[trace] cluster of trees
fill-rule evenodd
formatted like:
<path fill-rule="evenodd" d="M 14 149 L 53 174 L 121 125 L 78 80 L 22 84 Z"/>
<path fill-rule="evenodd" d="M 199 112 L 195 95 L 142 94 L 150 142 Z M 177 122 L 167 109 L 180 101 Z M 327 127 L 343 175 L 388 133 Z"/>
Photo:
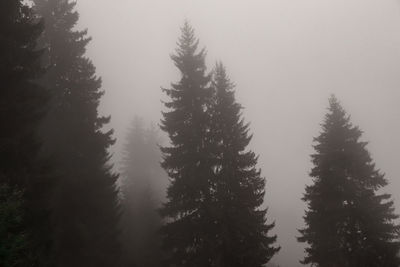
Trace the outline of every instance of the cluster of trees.
<path fill-rule="evenodd" d="M 181 75 L 180 81 L 172 84 L 171 89 L 163 89 L 170 99 L 166 104 L 167 111 L 163 112 L 162 128 L 170 137 L 170 145 L 161 148 L 163 155 L 162 165 L 171 181 L 167 191 L 167 200 L 160 211 L 165 221 L 161 229 L 166 266 L 264 266 L 280 248 L 275 246 L 276 236 L 270 234 L 270 230 L 274 227 L 274 223 L 267 223 L 267 210 L 262 207 L 265 191 L 265 180 L 256 167 L 257 157 L 254 152 L 246 149 L 252 137 L 249 133 L 249 125 L 245 123 L 241 115 L 241 105 L 236 102 L 233 85 L 227 75 L 224 67 L 221 63 L 217 63 L 212 73 L 208 75 L 205 64 L 205 49 L 198 49 L 199 42 L 187 21 L 182 29 L 182 35 L 178 42 L 178 48 L 172 58 Z"/>
<path fill-rule="evenodd" d="M 120 246 L 118 238 L 119 208 L 115 183 L 118 176 L 112 173 L 107 150 L 113 143 L 112 132 L 102 132 L 103 126 L 108 123 L 109 118 L 99 116 L 97 110 L 102 93 L 100 80 L 95 74 L 95 67 L 85 55 L 85 48 L 89 41 L 86 31 L 75 30 L 78 15 L 74 8 L 76 2 L 61 0 L 36 0 L 31 3 L 18 0 L 5 0 L 0 2 L 0 38 L 1 42 L 0 63 L 0 122 L 2 129 L 0 140 L 1 161 L 0 170 L 2 223 L 0 227 L 0 266 L 117 266 L 120 255 Z"/>
<path fill-rule="evenodd" d="M 74 2 L 67 0 L 35 0 L 29 4 L 21 0 L 1 0 L 0 6 L 0 124 L 3 128 L 0 134 L 0 266 L 135 266 L 139 267 L 174 266 L 262 267 L 281 249 L 276 244 L 277 236 L 270 233 L 274 227 L 263 204 L 265 192 L 265 180 L 257 166 L 257 155 L 247 148 L 253 136 L 241 113 L 242 107 L 235 99 L 235 86 L 230 80 L 222 63 L 218 62 L 210 73 L 205 66 L 205 49 L 199 49 L 199 42 L 188 22 L 184 24 L 173 61 L 180 72 L 180 80 L 164 91 L 169 99 L 165 103 L 161 128 L 169 137 L 168 145 L 158 147 L 160 141 L 156 127 L 147 127 L 140 118 L 134 120 L 128 134 L 122 162 L 120 190 L 116 186 L 118 175 L 113 172 L 108 149 L 114 142 L 111 131 L 103 130 L 111 118 L 98 115 L 98 106 L 103 92 L 93 64 L 85 55 L 85 48 L 90 40 L 86 32 L 75 29 L 78 18 Z M 305 215 L 305 227 L 300 230 L 298 240 L 308 245 L 303 263 L 323 267 L 344 266 L 399 267 L 400 228 L 390 195 L 380 192 L 387 182 L 384 176 L 375 166 L 361 138 L 362 131 L 353 125 L 336 98 L 332 96 L 321 134 L 315 140 L 312 172 L 313 184 L 308 186 L 303 199 L 308 205 Z M 169 182 L 165 198 L 162 191 L 168 176 Z"/>
<path fill-rule="evenodd" d="M 165 103 L 168 111 L 163 113 L 164 117 L 161 127 L 170 137 L 171 145 L 162 149 L 164 157 L 163 166 L 172 181 L 168 188 L 167 201 L 160 211 L 166 222 L 161 229 L 167 266 L 264 266 L 280 248 L 275 246 L 276 237 L 268 234 L 275 225 L 266 223 L 266 210 L 260 208 L 264 198 L 265 182 L 256 168 L 257 158 L 254 153 L 246 149 L 250 141 L 249 126 L 242 118 L 240 105 L 235 100 L 234 87 L 221 63 L 217 63 L 210 75 L 206 73 L 204 48 L 198 52 L 198 42 L 191 27 L 185 23 L 176 53 L 172 58 L 181 75 L 181 80 L 165 90 L 171 101 Z M 322 133 L 315 140 L 315 153 L 312 157 L 313 168 L 310 174 L 314 183 L 307 187 L 303 199 L 308 205 L 304 218 L 306 226 L 299 231 L 298 241 L 307 244 L 306 255 L 301 263 L 323 267 L 400 266 L 400 227 L 396 222 L 397 216 L 394 211 L 394 205 L 390 195 L 380 191 L 388 182 L 375 166 L 366 147 L 367 143 L 361 140 L 362 131 L 351 123 L 350 118 L 333 95 L 329 100 L 329 109 L 322 127 Z"/>

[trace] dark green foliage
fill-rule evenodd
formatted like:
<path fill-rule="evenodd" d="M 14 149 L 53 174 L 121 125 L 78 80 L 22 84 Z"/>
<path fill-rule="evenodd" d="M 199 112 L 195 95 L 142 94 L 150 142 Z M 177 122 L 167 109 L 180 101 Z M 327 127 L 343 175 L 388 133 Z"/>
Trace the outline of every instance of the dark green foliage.
<path fill-rule="evenodd" d="M 11 188 L 5 184 L 1 184 L 0 188 L 0 260 L 1 266 L 7 267 L 22 266 L 20 267 L 27 266 L 32 262 L 29 258 L 29 251 L 27 231 L 24 225 L 24 217 L 23 196 L 22 192 Z"/>
<path fill-rule="evenodd" d="M 38 160 L 37 155 L 40 145 L 36 133 L 38 126 L 46 111 L 49 98 L 48 92 L 34 81 L 42 75 L 43 71 L 41 60 L 42 51 L 37 50 L 37 40 L 43 29 L 43 22 L 32 12 L 32 8 L 16 0 L 1 0 L 0 5 L 0 124 L 3 128 L 0 132 L 0 182 L 23 190 L 23 219 L 24 231 L 30 231 L 29 246 L 32 255 L 30 266 L 46 266 L 51 256 L 49 250 L 48 235 L 44 235 L 44 229 L 48 230 L 48 221 L 49 211 L 48 202 L 51 180 L 48 170 L 44 167 L 42 162 Z M 1 246 L 3 246 L 4 239 L 0 239 Z"/>
<path fill-rule="evenodd" d="M 213 210 L 218 231 L 215 238 L 215 250 L 214 250 L 216 266 L 236 267 L 257 266 L 264 266 L 280 248 L 272 246 L 276 241 L 276 236 L 268 236 L 270 230 L 274 227 L 274 223 L 266 224 L 266 218 L 267 210 L 260 207 L 263 202 L 265 191 L 265 180 L 256 168 L 257 158 L 253 152 L 246 149 L 252 137 L 249 133 L 249 125 L 244 122 L 241 115 L 241 105 L 236 102 L 233 85 L 227 76 L 223 65 L 219 62 L 214 70 L 213 85 L 215 89 L 215 99 L 213 111 L 212 139 L 217 144 L 216 157 L 216 175 L 213 187 Z"/>
<path fill-rule="evenodd" d="M 181 73 L 181 79 L 177 84 L 172 84 L 172 88 L 164 90 L 172 101 L 164 103 L 169 110 L 163 113 L 162 129 L 168 133 L 171 142 L 171 146 L 162 148 L 164 158 L 162 165 L 169 175 L 171 183 L 167 191 L 167 201 L 161 211 L 167 222 L 161 230 L 164 237 L 164 247 L 168 257 L 164 266 L 185 266 L 198 267 L 210 266 L 209 257 L 212 253 L 212 247 L 214 240 L 210 229 L 214 224 L 209 218 L 208 214 L 211 208 L 211 192 L 210 183 L 213 176 L 210 157 L 211 149 L 210 141 L 205 138 L 209 133 L 210 114 L 209 109 L 212 97 L 212 91 L 210 87 L 210 75 L 206 75 L 205 56 L 205 50 L 197 51 L 199 41 L 195 38 L 193 29 L 185 22 L 176 53 L 172 58 L 176 66 Z"/>
<path fill-rule="evenodd" d="M 136 266 L 151 267 L 162 266 L 160 261 L 161 257 L 160 237 L 158 231 L 161 224 L 161 219 L 157 211 L 161 204 L 161 200 L 163 193 L 159 184 L 165 184 L 165 175 L 160 166 L 161 155 L 158 145 L 159 138 L 155 128 L 150 128 L 146 129 L 143 122 L 140 118 L 135 118 L 127 136 L 127 141 L 124 150 L 124 157 L 122 162 L 121 185 L 122 198 L 121 203 L 123 209 L 122 222 L 122 238 L 124 250 L 124 254 L 127 258 L 127 266 Z"/>
<path fill-rule="evenodd" d="M 367 143 L 360 140 L 362 132 L 359 128 L 352 125 L 349 118 L 334 96 L 330 100 L 329 111 L 322 126 L 322 132 L 315 140 L 314 148 L 316 152 L 312 157 L 314 167 L 310 174 L 313 179 L 313 184 L 306 187 L 306 192 L 303 199 L 308 205 L 305 216 L 306 227 L 300 231 L 301 235 L 298 240 L 309 245 L 306 250 L 307 254 L 302 263 L 307 264 L 312 264 L 323 267 L 327 266 L 354 267 L 396 267 L 400 265 L 400 260 L 398 256 L 400 245 L 398 238 L 400 227 L 393 221 L 399 217 L 394 214 L 394 207 L 389 194 L 380 194 L 380 190 L 388 183 L 383 174 L 376 168 L 366 148 Z"/>
<path fill-rule="evenodd" d="M 111 130 L 105 133 L 101 130 L 109 122 L 109 118 L 99 116 L 98 107 L 100 99 L 103 94 L 101 88 L 101 80 L 95 75 L 95 68 L 91 62 L 85 55 L 85 48 L 90 40 L 85 31 L 74 30 L 78 19 L 78 14 L 74 9 L 76 2 L 65 0 L 35 0 L 35 9 L 45 20 L 45 30 L 41 40 L 41 46 L 46 50 L 44 61 L 48 72 L 41 81 L 51 92 L 52 96 L 49 113 L 42 125 L 40 133 L 44 140 L 43 155 L 53 157 L 59 178 L 55 191 L 53 220 L 54 226 L 55 254 L 57 266 L 118 266 L 119 251 L 117 226 L 119 215 L 117 203 L 117 191 L 115 187 L 117 175 L 113 174 L 108 163 L 110 157 L 107 150 L 114 143 Z"/>

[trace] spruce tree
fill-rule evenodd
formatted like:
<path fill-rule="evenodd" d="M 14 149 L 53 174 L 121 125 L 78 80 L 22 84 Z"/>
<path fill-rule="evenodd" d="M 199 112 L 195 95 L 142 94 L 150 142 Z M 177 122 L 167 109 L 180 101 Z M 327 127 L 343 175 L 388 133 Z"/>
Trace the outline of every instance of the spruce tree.
<path fill-rule="evenodd" d="M 86 46 L 90 40 L 86 30 L 82 31 L 75 29 L 79 16 L 75 9 L 76 2 L 68 0 L 35 0 L 35 9 L 45 20 L 45 30 L 41 38 L 41 46 L 45 51 L 45 57 L 43 61 L 47 69 L 47 73 L 40 82 L 50 90 L 52 96 L 49 113 L 42 125 L 40 133 L 44 140 L 43 156 L 53 156 L 59 177 L 55 191 L 53 220 L 54 228 L 56 266 L 118 266 L 120 257 L 117 226 L 119 218 L 117 191 L 115 185 L 117 177 L 110 168 L 108 148 L 114 143 L 111 130 L 104 133 L 103 129 L 109 121 L 109 117 L 103 117 L 98 114 L 99 101 L 104 92 L 101 88 L 101 80 L 96 76 L 94 64 L 85 56 Z"/>
<path fill-rule="evenodd" d="M 49 241 L 47 233 L 49 225 L 49 209 L 48 205 L 49 189 L 51 182 L 51 176 L 43 161 L 38 160 L 37 155 L 41 145 L 36 132 L 39 124 L 46 112 L 49 98 L 48 92 L 35 82 L 43 73 L 41 62 L 42 51 L 37 49 L 37 41 L 43 29 L 43 24 L 39 17 L 35 15 L 31 7 L 19 0 L 1 0 L 0 5 L 0 124 L 2 128 L 0 135 L 0 183 L 14 192 L 21 192 L 21 202 L 12 202 L 22 206 L 15 215 L 23 218 L 11 218 L 18 223 L 14 227 L 20 227 L 23 233 L 30 232 L 29 237 L 24 237 L 31 255 L 27 262 L 26 254 L 18 256 L 19 263 L 14 265 L 8 261 L 9 266 L 47 266 L 50 256 Z M 0 201 L 2 206 L 6 206 L 12 199 L 8 199 L 3 195 Z M 11 245 L 3 242 L 8 242 L 6 238 L 0 238 L 0 247 Z M 0 266 L 6 266 L 6 262 L 0 262 Z M 13 199 L 15 194 L 8 194 Z M 1 229 L 8 226 L 0 225 Z"/>
<path fill-rule="evenodd" d="M 215 239 L 215 248 L 213 253 L 215 257 L 213 266 L 229 267 L 264 266 L 280 248 L 273 246 L 277 237 L 269 235 L 270 230 L 274 227 L 274 223 L 266 223 L 267 210 L 262 208 L 265 192 L 265 179 L 261 176 L 261 172 L 256 168 L 257 160 L 256 154 L 246 148 L 253 137 L 249 133 L 249 124 L 245 123 L 241 114 L 242 106 L 236 102 L 233 82 L 229 80 L 224 67 L 221 63 L 217 63 L 213 77 L 213 86 L 215 91 L 212 124 L 213 141 L 218 145 L 215 155 L 215 179 L 213 187 L 214 216 L 218 229 Z"/>
<path fill-rule="evenodd" d="M 389 194 L 381 193 L 383 187 L 388 184 L 384 176 L 375 166 L 366 148 L 367 142 L 361 141 L 362 131 L 357 127 L 352 125 L 348 116 L 336 98 L 333 95 L 330 99 L 329 111 L 325 118 L 320 135 L 316 138 L 314 148 L 316 152 L 312 156 L 313 168 L 310 175 L 313 179 L 313 184 L 306 187 L 306 191 L 303 200 L 309 205 L 304 216 L 306 227 L 300 231 L 301 235 L 297 240 L 307 243 L 306 256 L 302 263 L 323 267 L 396 267 L 400 265 L 399 253 L 400 245 L 398 238 L 400 227 L 394 221 L 398 216 L 394 214 L 394 207 Z"/>
<path fill-rule="evenodd" d="M 159 227 L 161 226 L 161 219 L 157 211 L 161 203 L 161 192 L 158 188 L 164 175 L 162 175 L 160 164 L 161 157 L 158 145 L 158 136 L 155 128 L 145 128 L 144 121 L 140 118 L 136 116 L 128 133 L 122 162 L 121 179 L 121 191 L 122 195 L 121 204 L 123 212 L 121 221 L 122 231 L 122 241 L 127 266 L 136 266 L 151 267 L 162 266 L 160 262 L 161 257 L 160 238 L 158 234 Z"/>
<path fill-rule="evenodd" d="M 210 229 L 215 226 L 209 215 L 211 208 L 211 190 L 210 185 L 213 175 L 212 171 L 211 148 L 209 137 L 210 127 L 210 114 L 209 110 L 212 97 L 212 91 L 210 85 L 210 75 L 206 73 L 205 58 L 205 50 L 198 50 L 199 40 L 195 37 L 193 28 L 185 21 L 176 53 L 171 57 L 181 74 L 180 82 L 172 84 L 170 89 L 163 89 L 171 101 L 164 103 L 168 110 L 164 112 L 161 127 L 170 137 L 170 146 L 162 147 L 163 157 L 162 167 L 166 170 L 171 182 L 167 191 L 167 200 L 160 212 L 167 222 L 161 229 L 164 239 L 164 246 L 167 258 L 164 266 L 184 266 L 199 267 L 210 266 L 209 256 L 212 252 L 212 247 L 214 240 Z"/>

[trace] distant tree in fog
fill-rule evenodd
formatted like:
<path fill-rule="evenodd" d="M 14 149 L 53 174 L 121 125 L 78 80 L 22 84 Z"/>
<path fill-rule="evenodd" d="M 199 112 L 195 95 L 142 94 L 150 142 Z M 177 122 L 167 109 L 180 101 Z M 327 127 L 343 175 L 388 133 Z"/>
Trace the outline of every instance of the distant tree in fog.
<path fill-rule="evenodd" d="M 161 255 L 160 238 L 158 232 L 161 225 L 161 218 L 157 211 L 161 204 L 163 195 L 162 190 L 162 185 L 164 185 L 165 175 L 160 165 L 161 155 L 158 145 L 159 140 L 157 128 L 153 127 L 146 128 L 142 119 L 136 117 L 132 124 L 127 136 L 122 163 L 121 178 L 121 188 L 122 196 L 121 203 L 123 212 L 121 221 L 123 252 L 125 256 L 126 266 L 136 266 L 149 267 L 162 266 L 160 261 Z"/>
<path fill-rule="evenodd" d="M 79 15 L 74 9 L 77 2 L 68 0 L 34 0 L 36 10 L 45 20 L 45 30 L 42 36 L 40 45 L 45 51 L 43 62 L 48 71 L 41 81 L 42 85 L 47 87 L 51 93 L 50 110 L 41 127 L 40 133 L 44 141 L 43 155 L 53 157 L 59 179 L 55 190 L 53 220 L 55 230 L 53 234 L 56 266 L 118 266 L 118 261 L 120 257 L 117 226 L 119 218 L 118 199 L 115 183 L 118 175 L 113 174 L 110 167 L 108 149 L 114 142 L 111 131 L 104 132 L 103 129 L 109 121 L 109 117 L 103 117 L 98 114 L 98 105 L 103 93 L 101 89 L 101 80 L 96 76 L 95 68 L 90 60 L 85 56 L 86 46 L 90 40 L 86 30 L 80 31 L 75 29 Z"/>
<path fill-rule="evenodd" d="M 249 133 L 249 124 L 245 123 L 241 113 L 242 106 L 236 102 L 234 88 L 226 73 L 225 68 L 221 63 L 217 63 L 213 74 L 214 101 L 212 111 L 212 117 L 211 138 L 217 145 L 215 156 L 215 178 L 211 187 L 213 198 L 212 210 L 217 230 L 215 234 L 214 249 L 210 257 L 215 257 L 216 266 L 244 267 L 249 266 L 262 266 L 270 260 L 274 254 L 281 248 L 273 246 L 278 237 L 270 235 L 270 230 L 274 227 L 274 223 L 267 224 L 267 210 L 261 208 L 265 193 L 265 179 L 261 176 L 261 172 L 256 168 L 257 160 L 256 154 L 246 148 L 253 137 Z"/>
<path fill-rule="evenodd" d="M 210 85 L 210 75 L 206 73 L 205 58 L 205 49 L 198 51 L 198 41 L 191 26 L 186 22 L 182 29 L 182 34 L 179 40 L 176 53 L 171 57 L 181 74 L 180 82 L 172 84 L 172 89 L 163 89 L 170 99 L 165 105 L 168 110 L 164 112 L 161 127 L 170 137 L 170 146 L 162 147 L 163 157 L 162 165 L 169 175 L 171 182 L 167 191 L 167 201 L 160 211 L 167 223 L 162 227 L 163 243 L 167 257 L 164 266 L 185 266 L 198 267 L 211 266 L 210 258 L 214 251 L 215 236 L 211 229 L 215 227 L 213 220 L 210 220 L 210 212 L 214 203 L 212 202 L 210 185 L 213 177 L 211 155 L 211 140 L 209 140 L 210 121 L 211 115 L 209 111 L 212 97 L 212 91 Z"/>
<path fill-rule="evenodd" d="M 1 215 L 0 224 L 0 266 L 47 266 L 48 259 L 51 257 L 48 248 L 48 236 L 42 234 L 49 228 L 49 211 L 46 200 L 49 195 L 48 187 L 51 181 L 51 176 L 48 170 L 37 157 L 40 145 L 36 132 L 39 124 L 46 112 L 49 98 L 48 92 L 34 81 L 44 73 L 41 63 L 42 51 L 37 49 L 37 41 L 43 29 L 43 23 L 30 7 L 19 0 L 0 0 L 0 123 L 1 127 L 0 136 L 0 211 Z M 27 258 L 27 252 L 26 247 L 29 251 L 32 257 Z M 29 238 L 24 233 L 30 232 Z"/>
<path fill-rule="evenodd" d="M 322 126 L 322 133 L 316 138 L 314 148 L 316 152 L 312 157 L 314 167 L 310 174 L 313 179 L 313 185 L 307 186 L 303 200 L 307 202 L 308 206 L 305 216 L 306 227 L 300 231 L 301 235 L 297 240 L 307 243 L 306 256 L 302 263 L 319 266 L 378 267 L 400 266 L 400 259 L 398 255 L 400 247 L 398 236 L 400 228 L 394 221 L 398 216 L 394 214 L 394 207 L 389 194 L 381 194 L 377 192 L 388 183 L 382 173 L 376 168 L 366 148 L 367 143 L 360 140 L 362 132 L 359 128 L 352 125 L 348 116 L 334 96 L 330 100 L 329 111 Z"/>

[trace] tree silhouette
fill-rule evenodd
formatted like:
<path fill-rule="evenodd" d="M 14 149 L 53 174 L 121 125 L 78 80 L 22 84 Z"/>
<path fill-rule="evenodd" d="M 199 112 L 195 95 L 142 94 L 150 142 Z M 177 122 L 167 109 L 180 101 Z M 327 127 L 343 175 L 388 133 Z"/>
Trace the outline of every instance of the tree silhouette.
<path fill-rule="evenodd" d="M 42 51 L 37 49 L 37 41 L 43 29 L 43 24 L 39 17 L 35 15 L 31 7 L 18 0 L 5 0 L 0 2 L 0 123 L 2 127 L 0 135 L 0 185 L 9 188 L 11 192 L 23 192 L 20 201 L 14 201 L 3 196 L 1 205 L 6 209 L 11 208 L 7 203 L 13 202 L 16 206 L 23 205 L 19 208 L 14 207 L 16 216 L 20 216 L 24 218 L 10 218 L 23 233 L 29 232 L 29 238 L 26 238 L 28 248 L 32 255 L 28 261 L 24 261 L 26 255 L 18 255 L 18 262 L 8 262 L 9 267 L 15 264 L 27 266 L 47 266 L 50 257 L 49 244 L 49 236 L 45 234 L 49 226 L 49 212 L 48 201 L 51 183 L 51 174 L 44 162 L 38 159 L 38 153 L 41 144 L 36 134 L 39 124 L 46 112 L 49 95 L 47 91 L 35 82 L 44 72 L 41 63 Z M 6 238 L 0 238 L 0 247 L 6 247 L 14 243 Z M 8 193 L 11 198 L 16 196 L 12 193 Z M 1 223 L 0 228 L 4 227 L 9 228 Z M 5 266 L 5 262 L 0 262 L 0 265 Z"/>
<path fill-rule="evenodd" d="M 212 161 L 210 160 L 211 146 L 207 136 L 209 132 L 210 113 L 208 111 L 211 103 L 212 93 L 210 86 L 210 75 L 206 74 L 205 57 L 205 49 L 198 51 L 198 41 L 191 26 L 186 22 L 182 29 L 182 34 L 179 40 L 176 52 L 171 58 L 181 73 L 181 78 L 178 83 L 172 84 L 172 89 L 163 89 L 171 100 L 164 105 L 169 109 L 164 113 L 161 127 L 169 136 L 172 145 L 162 148 L 164 159 L 162 165 L 167 172 L 171 182 L 167 191 L 167 201 L 161 209 L 161 213 L 167 222 L 162 228 L 162 233 L 164 237 L 164 246 L 167 256 L 165 266 L 209 266 L 209 256 L 212 252 L 213 237 L 209 234 L 213 223 L 209 219 L 208 213 L 211 207 L 210 196 L 211 192 L 210 181 L 213 175 L 212 170 Z"/>
<path fill-rule="evenodd" d="M 270 230 L 274 227 L 274 223 L 266 224 L 267 210 L 259 208 L 263 203 L 265 192 L 265 180 L 258 169 L 256 169 L 257 159 L 255 153 L 246 149 L 252 137 L 249 133 L 249 125 L 244 122 L 241 113 L 242 106 L 236 102 L 234 88 L 226 73 L 225 68 L 221 63 L 217 63 L 213 74 L 213 85 L 215 92 L 212 120 L 213 124 L 211 129 L 213 141 L 218 145 L 215 155 L 216 160 L 215 165 L 216 175 L 213 187 L 215 222 L 218 228 L 218 232 L 215 236 L 215 261 L 218 266 L 242 267 L 249 266 L 264 266 L 280 248 L 273 246 L 277 237 L 269 235 Z"/>
<path fill-rule="evenodd" d="M 49 89 L 52 96 L 49 113 L 42 125 L 40 133 L 44 140 L 43 156 L 51 156 L 54 160 L 59 178 L 57 183 L 53 202 L 54 208 L 53 216 L 56 266 L 119 266 L 120 252 L 117 227 L 119 218 L 117 191 L 115 187 L 117 176 L 111 170 L 112 166 L 108 163 L 110 156 L 107 149 L 114 143 L 111 130 L 104 133 L 103 129 L 109 121 L 110 117 L 103 117 L 98 114 L 99 101 L 104 93 L 101 89 L 101 80 L 96 76 L 95 68 L 90 60 L 85 56 L 86 46 L 90 41 L 86 30 L 80 31 L 75 29 L 79 16 L 75 9 L 76 2 L 67 0 L 35 0 L 35 9 L 45 20 L 45 30 L 41 38 L 41 45 L 45 50 L 45 57 L 43 61 L 47 69 L 46 74 L 40 82 Z"/>
<path fill-rule="evenodd" d="M 345 266 L 358 267 L 399 266 L 400 262 L 398 254 L 400 247 L 400 243 L 398 239 L 399 227 L 394 221 L 398 216 L 394 214 L 394 207 L 389 194 L 381 194 L 377 192 L 386 185 L 387 181 L 384 176 L 375 166 L 366 148 L 367 143 L 360 140 L 362 133 L 360 129 L 352 125 L 349 118 L 335 97 L 331 96 L 329 111 L 322 126 L 322 132 L 315 140 L 314 148 L 316 152 L 312 157 L 314 167 L 310 174 L 313 179 L 313 184 L 307 187 L 303 199 L 308 205 L 305 216 L 306 227 L 300 231 L 301 235 L 298 240 L 309 245 L 306 249 L 307 254 L 302 263 L 307 264 L 314 264 L 318 266 Z"/>

